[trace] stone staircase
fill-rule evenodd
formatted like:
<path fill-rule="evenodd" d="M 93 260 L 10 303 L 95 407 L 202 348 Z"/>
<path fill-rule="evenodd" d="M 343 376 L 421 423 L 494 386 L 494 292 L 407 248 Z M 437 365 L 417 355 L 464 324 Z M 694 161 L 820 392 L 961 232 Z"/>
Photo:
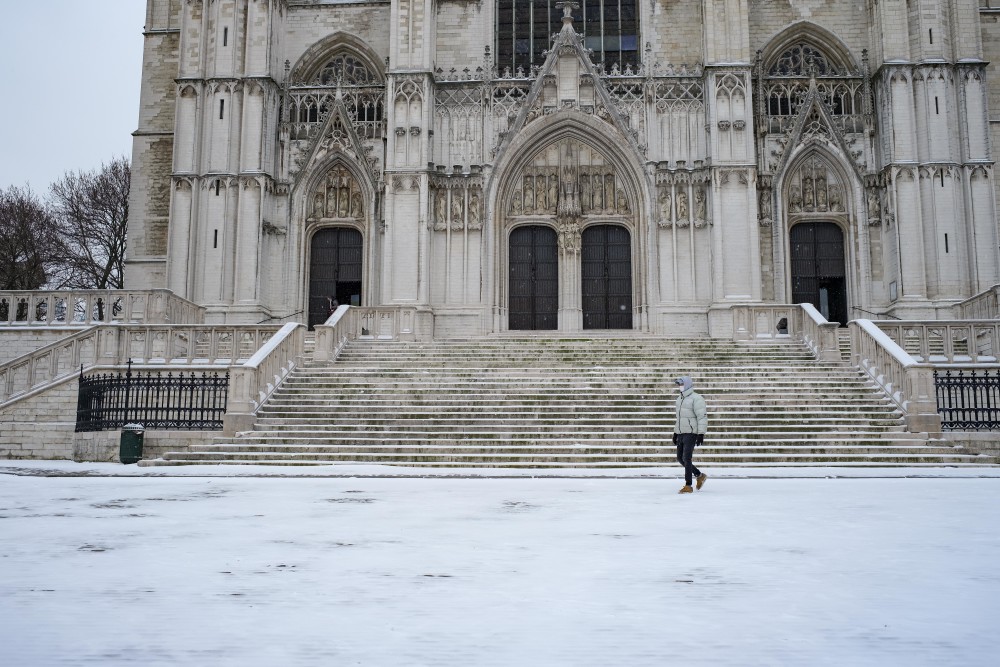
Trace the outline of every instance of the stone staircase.
<path fill-rule="evenodd" d="M 840 363 L 818 363 L 803 345 L 791 341 L 747 344 L 708 339 L 685 340 L 633 335 L 615 337 L 598 335 L 573 338 L 550 336 L 498 336 L 477 339 L 411 343 L 362 341 L 349 343 L 334 363 L 309 362 L 295 371 L 260 410 L 254 430 L 182 452 L 169 452 L 153 465 L 240 463 L 295 465 L 339 463 L 461 467 L 635 467 L 676 465 L 670 440 L 676 392 L 670 379 L 689 373 L 709 404 L 710 431 L 696 459 L 708 469 L 729 466 L 929 466 L 982 464 L 982 458 L 905 431 L 897 409 L 854 369 Z"/>

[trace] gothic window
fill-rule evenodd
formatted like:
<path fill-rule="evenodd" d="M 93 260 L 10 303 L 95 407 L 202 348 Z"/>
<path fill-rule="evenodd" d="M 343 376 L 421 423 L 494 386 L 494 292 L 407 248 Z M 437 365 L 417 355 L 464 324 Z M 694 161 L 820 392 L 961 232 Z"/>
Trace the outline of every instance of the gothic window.
<path fill-rule="evenodd" d="M 841 68 L 837 67 L 829 57 L 816 47 L 806 43 L 798 43 L 780 54 L 768 71 L 769 76 L 778 76 L 801 77 L 810 75 L 810 68 L 814 68 L 817 76 L 842 76 L 846 74 Z"/>
<path fill-rule="evenodd" d="M 513 72 L 520 68 L 525 71 L 544 62 L 543 53 L 551 46 L 551 37 L 561 29 L 563 11 L 556 7 L 556 0 L 496 0 L 496 63 L 501 72 L 508 68 Z M 639 62 L 639 25 L 637 0 L 584 0 L 580 9 L 574 10 L 574 28 L 583 35 L 586 48 L 592 50 L 594 63 L 602 63 L 608 71 L 616 66 L 623 70 L 628 66 L 636 67 Z"/>
<path fill-rule="evenodd" d="M 376 139 L 381 137 L 384 129 L 384 84 L 378 71 L 369 60 L 341 46 L 331 55 L 322 60 L 323 66 L 311 69 L 291 87 L 289 116 L 292 138 L 299 140 L 311 138 L 328 116 L 334 104 L 336 90 L 340 89 L 348 114 L 354 122 L 355 129 L 362 139 Z"/>
<path fill-rule="evenodd" d="M 372 73 L 370 69 L 359 59 L 348 53 L 341 53 L 332 57 L 317 75 L 315 83 L 322 85 L 334 85 L 339 82 L 349 86 L 361 86 L 376 85 L 380 83 L 378 76 Z"/>

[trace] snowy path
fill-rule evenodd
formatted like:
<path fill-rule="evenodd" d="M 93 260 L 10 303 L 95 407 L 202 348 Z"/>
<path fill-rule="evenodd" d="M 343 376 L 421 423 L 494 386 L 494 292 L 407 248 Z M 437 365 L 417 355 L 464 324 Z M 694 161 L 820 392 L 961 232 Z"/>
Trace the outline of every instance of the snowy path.
<path fill-rule="evenodd" d="M 0 662 L 18 667 L 60 665 L 295 665 L 407 667 L 734 665 L 992 665 L 1000 651 L 995 625 L 1000 611 L 1000 479 L 713 479 L 695 496 L 677 496 L 677 479 L 292 479 L 145 477 L 0 477 Z"/>

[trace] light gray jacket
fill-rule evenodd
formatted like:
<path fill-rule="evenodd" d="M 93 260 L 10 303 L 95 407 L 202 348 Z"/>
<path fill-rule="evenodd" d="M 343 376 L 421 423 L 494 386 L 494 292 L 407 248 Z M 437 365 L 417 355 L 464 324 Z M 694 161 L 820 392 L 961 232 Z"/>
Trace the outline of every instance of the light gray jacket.
<path fill-rule="evenodd" d="M 707 430 L 707 407 L 704 398 L 692 389 L 687 389 L 678 396 L 676 403 L 676 416 L 675 433 L 686 433 L 705 434 Z"/>

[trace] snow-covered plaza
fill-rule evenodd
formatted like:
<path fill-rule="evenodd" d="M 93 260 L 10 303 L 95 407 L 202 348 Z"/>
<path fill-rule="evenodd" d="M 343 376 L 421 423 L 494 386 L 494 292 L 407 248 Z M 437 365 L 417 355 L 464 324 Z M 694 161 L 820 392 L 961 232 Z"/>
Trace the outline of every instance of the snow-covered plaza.
<path fill-rule="evenodd" d="M 168 470 L 93 464 L 36 464 L 10 461 L 0 463 L 0 663 L 20 667 L 68 665 L 410 666 L 625 667 L 672 665 L 995 665 L 1000 651 L 1000 472 L 947 470 L 893 471 L 886 478 L 871 470 L 850 478 L 745 476 L 736 471 L 714 477 L 695 495 L 678 496 L 677 469 L 613 478 L 532 478 L 378 477 L 387 469 L 365 468 L 356 476 L 265 478 L 204 469 Z"/>

